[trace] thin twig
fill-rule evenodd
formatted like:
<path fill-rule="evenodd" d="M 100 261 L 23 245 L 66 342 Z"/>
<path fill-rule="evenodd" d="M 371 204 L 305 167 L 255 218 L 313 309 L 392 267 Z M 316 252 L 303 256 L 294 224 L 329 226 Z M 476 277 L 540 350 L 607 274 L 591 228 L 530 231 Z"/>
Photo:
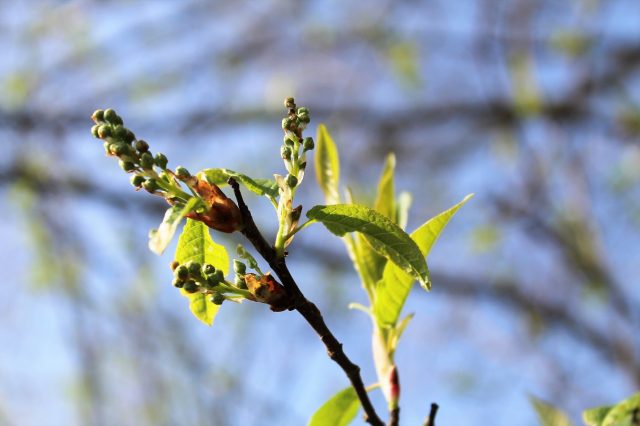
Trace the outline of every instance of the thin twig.
<path fill-rule="evenodd" d="M 390 411 L 390 420 L 389 418 L 388 426 L 398 426 L 399 424 L 399 416 L 400 408 L 396 407 Z"/>
<path fill-rule="evenodd" d="M 428 418 L 424 421 L 424 426 L 435 426 L 435 418 L 437 414 L 437 412 L 439 408 L 438 404 L 434 403 L 431 404 L 430 412 Z"/>
<path fill-rule="evenodd" d="M 274 248 L 267 242 L 258 229 L 247 206 L 244 201 L 237 182 L 232 177 L 228 182 L 232 187 L 240 209 L 244 226 L 241 232 L 249 241 L 270 266 L 280 279 L 290 299 L 290 309 L 295 309 L 300 313 L 316 332 L 326 347 L 329 357 L 341 367 L 349 379 L 360 400 L 365 414 L 364 418 L 367 423 L 376 426 L 385 426 L 377 414 L 369 398 L 360 374 L 360 368 L 347 357 L 342 348 L 342 344 L 338 341 L 328 328 L 318 308 L 304 296 L 287 267 L 284 257 L 279 257 Z"/>

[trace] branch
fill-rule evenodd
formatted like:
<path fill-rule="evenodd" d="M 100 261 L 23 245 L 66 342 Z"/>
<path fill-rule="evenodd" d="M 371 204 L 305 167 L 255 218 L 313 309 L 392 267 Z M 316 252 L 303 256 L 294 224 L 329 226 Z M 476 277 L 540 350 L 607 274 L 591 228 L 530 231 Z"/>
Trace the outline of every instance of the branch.
<path fill-rule="evenodd" d="M 364 420 L 368 423 L 375 426 L 383 426 L 384 424 L 377 414 L 369 398 L 360 374 L 360 367 L 350 361 L 342 349 L 342 345 L 329 330 L 318 308 L 304 296 L 289 271 L 284 258 L 278 256 L 274 248 L 267 242 L 258 229 L 247 206 L 244 201 L 238 184 L 232 177 L 228 182 L 232 187 L 242 215 L 244 226 L 241 232 L 251 243 L 278 276 L 290 298 L 290 308 L 298 311 L 317 333 L 327 349 L 328 356 L 341 367 L 349 379 L 356 392 L 365 412 Z"/>
<path fill-rule="evenodd" d="M 399 424 L 399 416 L 400 408 L 396 407 L 390 411 L 390 419 L 388 425 L 389 426 L 398 426 Z"/>
<path fill-rule="evenodd" d="M 439 408 L 438 404 L 432 402 L 429 415 L 427 419 L 425 419 L 424 426 L 435 426 L 435 418 L 437 414 L 437 412 Z"/>

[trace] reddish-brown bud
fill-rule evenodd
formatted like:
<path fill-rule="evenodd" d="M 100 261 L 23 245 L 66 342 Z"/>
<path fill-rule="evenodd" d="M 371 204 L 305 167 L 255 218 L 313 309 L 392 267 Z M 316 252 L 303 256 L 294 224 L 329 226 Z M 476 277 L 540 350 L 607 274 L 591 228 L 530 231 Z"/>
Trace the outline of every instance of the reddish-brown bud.
<path fill-rule="evenodd" d="M 232 233 L 243 228 L 242 216 L 238 207 L 232 200 L 227 197 L 217 185 L 209 183 L 193 176 L 189 178 L 193 188 L 204 201 L 206 206 L 205 211 L 200 213 L 194 211 L 187 214 L 186 217 L 195 220 L 201 221 L 211 228 L 226 233 Z"/>
<path fill-rule="evenodd" d="M 268 304 L 272 311 L 278 312 L 286 310 L 289 306 L 289 299 L 283 286 L 279 283 L 268 273 L 259 277 L 254 274 L 250 273 L 244 275 L 245 282 L 250 293 L 255 297 L 255 301 Z"/>

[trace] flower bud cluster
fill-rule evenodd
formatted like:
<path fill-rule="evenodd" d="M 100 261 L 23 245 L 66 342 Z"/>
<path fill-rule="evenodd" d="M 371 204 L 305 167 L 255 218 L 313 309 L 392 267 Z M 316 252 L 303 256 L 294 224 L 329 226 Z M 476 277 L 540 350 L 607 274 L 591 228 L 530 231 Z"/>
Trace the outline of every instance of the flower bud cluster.
<path fill-rule="evenodd" d="M 197 262 L 190 261 L 183 264 L 174 263 L 172 267 L 174 271 L 174 277 L 172 284 L 174 287 L 182 289 L 185 293 L 192 294 L 201 293 L 209 296 L 211 301 L 215 304 L 220 305 L 225 299 L 235 300 L 252 296 L 246 290 L 246 284 L 244 280 L 244 272 L 240 274 L 241 267 L 239 265 L 234 285 L 226 281 L 223 271 L 215 268 L 212 264 L 207 263 L 201 264 Z"/>
<path fill-rule="evenodd" d="M 275 245 L 280 254 L 284 255 L 284 248 L 290 243 L 291 239 L 285 237 L 293 232 L 297 224 L 299 216 L 299 207 L 293 208 L 293 200 L 297 187 L 302 183 L 307 163 L 307 157 L 306 153 L 314 148 L 314 140 L 310 137 L 303 137 L 303 133 L 310 120 L 309 110 L 305 107 L 297 107 L 293 98 L 289 97 L 284 102 L 288 115 L 282 119 L 282 127 L 285 133 L 283 143 L 280 149 L 280 153 L 288 173 L 286 176 L 275 175 L 278 184 L 280 197 L 278 207 L 278 213 L 280 225 Z M 298 210 L 296 218 L 296 210 Z"/>
<path fill-rule="evenodd" d="M 240 229 L 242 225 L 240 210 L 216 185 L 206 183 L 195 177 L 184 167 L 179 166 L 173 171 L 167 167 L 168 161 L 166 155 L 159 153 L 153 155 L 147 142 L 137 138 L 133 132 L 124 126 L 122 118 L 112 109 L 94 111 L 92 118 L 95 124 L 91 130 L 93 136 L 103 140 L 106 154 L 118 158 L 121 168 L 128 173 L 133 173 L 130 182 L 138 190 L 143 189 L 152 194 L 164 197 L 170 205 L 184 205 L 195 196 L 200 200 L 195 211 L 189 212 L 184 216 L 203 222 L 208 226 L 219 231 L 229 233 Z M 187 186 L 193 195 L 187 194 L 182 185 Z"/>

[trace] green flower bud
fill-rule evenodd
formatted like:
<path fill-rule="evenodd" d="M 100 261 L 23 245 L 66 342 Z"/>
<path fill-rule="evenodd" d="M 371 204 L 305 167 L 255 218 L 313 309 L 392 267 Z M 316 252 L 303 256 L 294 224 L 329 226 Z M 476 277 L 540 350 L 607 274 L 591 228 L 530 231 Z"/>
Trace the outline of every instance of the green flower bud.
<path fill-rule="evenodd" d="M 145 152 L 141 155 L 140 160 L 140 166 L 143 168 L 148 170 L 153 168 L 154 164 L 154 160 L 152 155 L 148 152 Z"/>
<path fill-rule="evenodd" d="M 156 165 L 162 169 L 166 169 L 167 164 L 168 162 L 167 157 L 163 154 L 158 152 L 155 156 L 154 160 Z"/>
<path fill-rule="evenodd" d="M 294 188 L 296 187 L 298 183 L 298 179 L 294 175 L 288 174 L 286 178 L 286 182 L 289 187 L 293 189 Z"/>
<path fill-rule="evenodd" d="M 211 297 L 210 301 L 215 304 L 217 305 L 221 305 L 224 302 L 225 298 L 222 294 L 218 293 L 216 293 Z"/>
<path fill-rule="evenodd" d="M 182 287 L 186 284 L 185 283 L 184 281 L 179 279 L 180 278 L 174 278 L 172 281 L 172 285 L 177 288 L 184 288 Z"/>
<path fill-rule="evenodd" d="M 120 125 L 118 125 L 113 128 L 113 137 L 120 140 L 124 140 L 126 133 L 127 135 L 127 130 L 124 126 Z"/>
<path fill-rule="evenodd" d="M 142 184 L 143 188 L 150 193 L 155 193 L 159 188 L 159 187 L 156 180 L 157 179 L 151 178 L 147 180 Z"/>
<path fill-rule="evenodd" d="M 201 272 L 201 268 L 202 266 L 200 263 L 196 262 L 188 262 L 187 266 L 189 273 L 193 276 L 199 276 Z"/>
<path fill-rule="evenodd" d="M 112 127 L 111 126 L 107 124 L 103 124 L 102 126 L 101 124 L 97 131 L 99 138 L 104 139 L 113 135 Z"/>
<path fill-rule="evenodd" d="M 215 276 L 215 274 L 214 274 L 207 277 L 207 285 L 210 287 L 215 287 L 219 285 L 220 283 L 221 282 L 217 280 Z"/>
<path fill-rule="evenodd" d="M 292 138 L 285 136 L 284 140 L 284 144 L 286 147 L 290 147 L 290 148 L 294 147 L 295 143 L 295 142 Z"/>
<path fill-rule="evenodd" d="M 207 276 L 215 273 L 216 269 L 213 265 L 209 264 L 204 264 L 202 268 L 202 273 Z"/>
<path fill-rule="evenodd" d="M 310 121 L 310 116 L 307 114 L 299 114 L 297 117 L 297 118 L 300 124 L 301 123 L 308 124 Z"/>
<path fill-rule="evenodd" d="M 191 175 L 189 171 L 185 168 L 181 166 L 178 166 L 175 171 L 176 176 L 181 179 L 186 179 L 190 177 Z"/>
<path fill-rule="evenodd" d="M 295 108 L 295 101 L 293 97 L 287 97 L 284 102 L 284 106 L 289 109 L 291 108 Z"/>
<path fill-rule="evenodd" d="M 117 121 L 122 121 L 118 119 L 121 118 L 117 115 L 116 111 L 110 108 L 104 111 L 103 116 L 104 120 L 112 124 L 116 125 L 117 124 L 121 124 Z"/>
<path fill-rule="evenodd" d="M 147 142 L 143 140 L 138 140 L 135 144 L 135 148 L 141 153 L 147 152 L 149 150 L 149 146 Z"/>
<path fill-rule="evenodd" d="M 175 276 L 182 280 L 186 280 L 188 278 L 189 274 L 188 268 L 184 265 L 179 265 L 181 266 L 178 266 L 174 272 L 175 272 Z"/>
<path fill-rule="evenodd" d="M 133 186 L 137 188 L 141 188 L 143 184 L 144 184 L 146 180 L 145 177 L 144 177 L 140 175 L 133 175 L 130 180 L 130 181 Z"/>
<path fill-rule="evenodd" d="M 234 282 L 235 286 L 241 289 L 247 289 L 247 285 L 244 278 L 240 276 L 236 276 Z"/>
<path fill-rule="evenodd" d="M 110 145 L 112 145 L 108 142 L 104 142 L 103 145 L 105 152 L 108 155 L 112 155 L 110 149 Z"/>
<path fill-rule="evenodd" d="M 128 147 L 126 144 L 119 142 L 115 142 L 117 143 L 112 143 L 109 148 L 111 153 L 118 156 L 124 155 L 128 153 Z"/>
<path fill-rule="evenodd" d="M 243 258 L 246 257 L 247 253 L 247 252 L 243 245 L 242 244 L 238 244 L 237 249 L 237 251 L 236 249 L 238 255 Z"/>
<path fill-rule="evenodd" d="M 129 161 L 120 160 L 119 162 L 119 166 L 126 172 L 131 172 L 135 170 L 136 168 L 135 164 Z"/>
<path fill-rule="evenodd" d="M 100 127 L 100 124 L 95 124 L 91 129 L 91 134 L 96 138 L 100 138 L 98 131 Z"/>
<path fill-rule="evenodd" d="M 219 283 L 224 281 L 224 274 L 222 270 L 217 269 L 211 277 L 213 278 Z"/>
<path fill-rule="evenodd" d="M 282 121 L 282 129 L 285 130 L 289 129 L 290 128 L 292 124 L 292 120 L 289 118 L 283 118 Z"/>
<path fill-rule="evenodd" d="M 309 111 L 308 108 L 304 107 L 301 107 L 297 109 L 297 115 L 309 115 Z"/>
<path fill-rule="evenodd" d="M 91 117 L 93 121 L 97 124 L 104 121 L 104 111 L 100 109 L 96 110 L 95 110 Z"/>
<path fill-rule="evenodd" d="M 186 292 L 190 294 L 196 293 L 199 289 L 199 287 L 197 283 L 193 280 L 188 280 L 190 281 L 185 282 L 184 287 L 183 287 Z"/>
<path fill-rule="evenodd" d="M 312 137 L 306 137 L 305 139 L 304 137 L 303 147 L 304 151 L 308 151 L 313 150 L 315 145 Z"/>
<path fill-rule="evenodd" d="M 246 273 L 246 265 L 242 262 L 236 259 L 234 259 L 233 266 L 234 272 L 237 274 L 241 274 L 241 275 Z"/>
<path fill-rule="evenodd" d="M 281 146 L 281 158 L 285 160 L 289 160 L 291 159 L 292 151 L 290 147 L 286 146 L 282 145 L 284 146 Z"/>
<path fill-rule="evenodd" d="M 136 138 L 135 139 L 135 134 L 130 130 L 126 128 L 125 129 L 125 133 L 123 137 L 123 140 L 127 143 L 132 143 Z"/>

